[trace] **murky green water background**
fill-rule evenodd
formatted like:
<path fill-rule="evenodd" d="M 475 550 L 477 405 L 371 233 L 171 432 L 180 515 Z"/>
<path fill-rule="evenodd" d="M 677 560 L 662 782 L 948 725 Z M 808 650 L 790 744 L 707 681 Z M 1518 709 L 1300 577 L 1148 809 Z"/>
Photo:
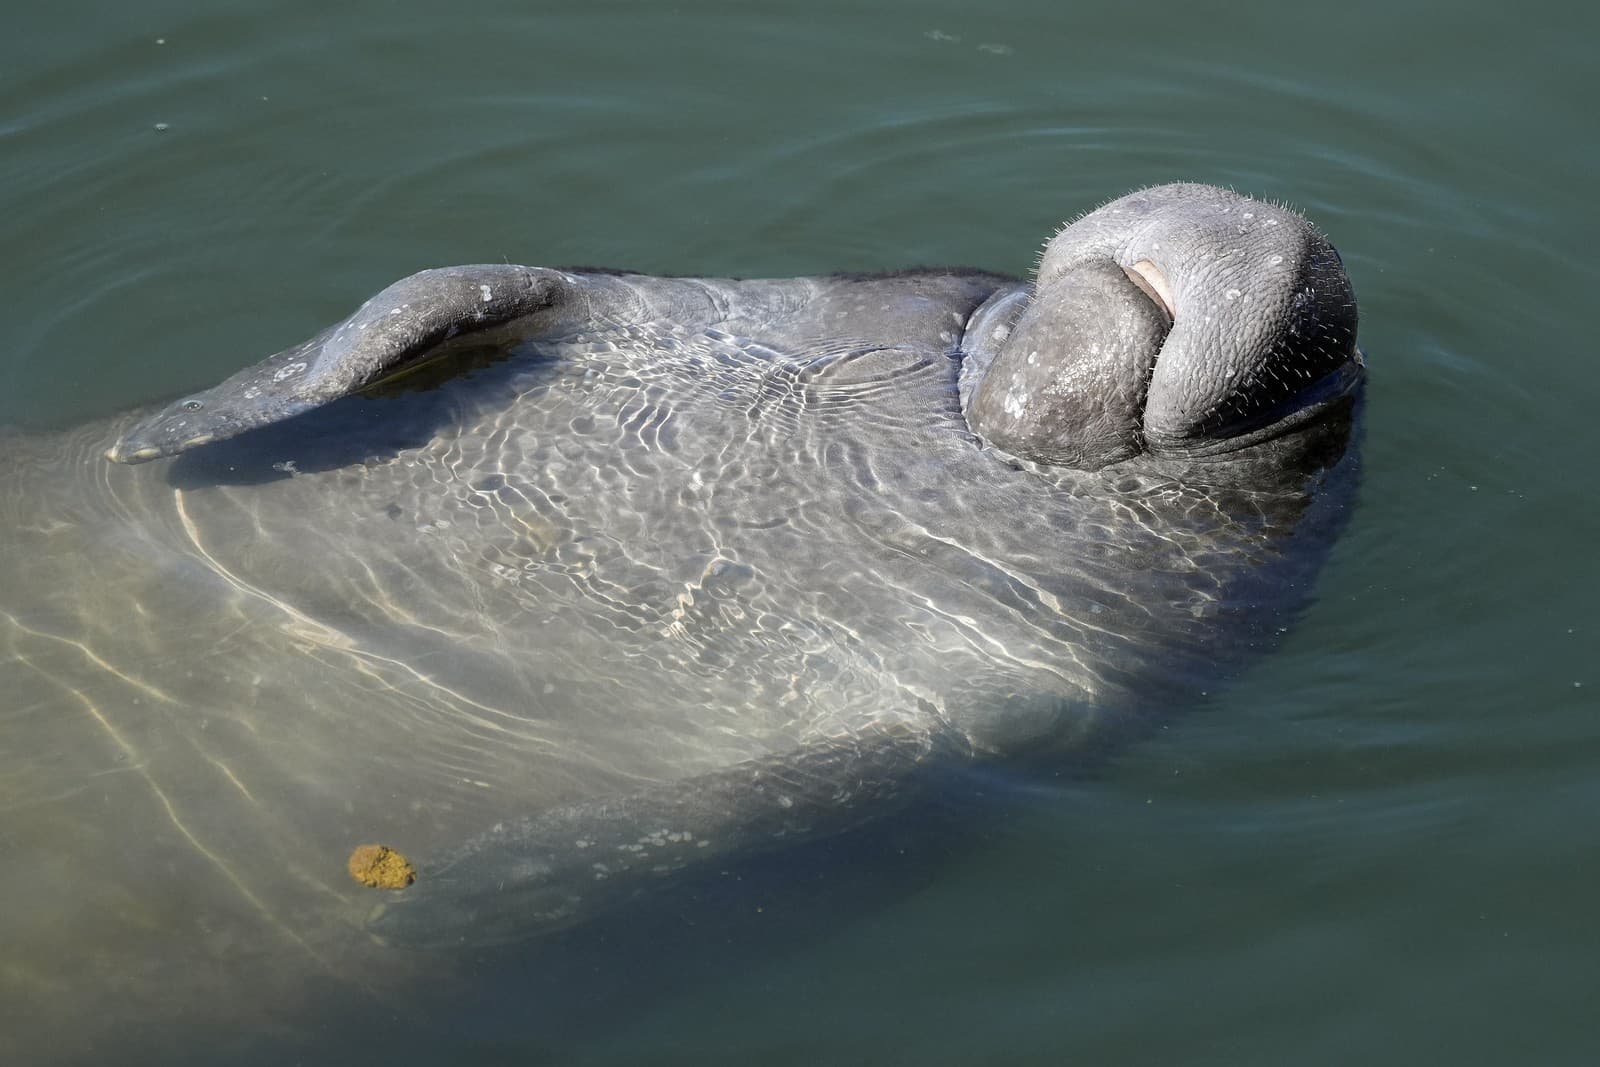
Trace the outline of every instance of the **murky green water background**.
<path fill-rule="evenodd" d="M 1597 369 L 1592 331 L 1600 160 L 1594 9 L 1586 5 L 1361 3 L 1330 7 L 998 3 L 674 3 L 347 5 L 219 2 L 14 6 L 0 48 L 0 425 L 60 426 L 202 385 L 312 332 L 397 276 L 452 262 L 597 263 L 661 272 L 770 275 L 958 262 L 1023 272 L 1057 223 L 1133 186 L 1184 177 L 1294 202 L 1332 234 L 1357 285 L 1372 373 L 1362 502 L 1307 615 L 1281 650 L 1236 686 L 1089 776 L 1038 789 L 976 849 L 872 906 L 738 953 L 648 996 L 621 996 L 569 1033 L 505 1017 L 461 1038 L 464 1057 L 598 1062 L 1587 1063 L 1600 1056 L 1600 723 L 1596 719 Z"/>

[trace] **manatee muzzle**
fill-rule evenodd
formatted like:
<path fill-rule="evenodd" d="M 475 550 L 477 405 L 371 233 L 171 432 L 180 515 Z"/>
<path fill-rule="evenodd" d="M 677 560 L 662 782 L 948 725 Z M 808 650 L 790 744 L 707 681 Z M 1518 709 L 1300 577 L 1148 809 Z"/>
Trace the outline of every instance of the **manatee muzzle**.
<path fill-rule="evenodd" d="M 1364 367 L 1355 341 L 1357 317 L 1352 288 L 1337 253 L 1323 235 L 1294 212 L 1213 187 L 1179 184 L 1150 188 L 1113 201 L 1067 226 L 1046 247 L 1032 292 L 967 403 L 968 424 L 991 444 L 1028 461 L 1093 470 L 1138 454 L 1193 456 L 1231 452 L 1313 420 L 1358 388 Z"/>

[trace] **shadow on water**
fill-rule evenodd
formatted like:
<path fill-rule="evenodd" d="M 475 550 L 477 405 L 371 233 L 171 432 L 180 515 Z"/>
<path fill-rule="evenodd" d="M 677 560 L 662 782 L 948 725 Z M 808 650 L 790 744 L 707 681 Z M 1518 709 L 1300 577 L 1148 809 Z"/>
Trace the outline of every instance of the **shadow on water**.
<path fill-rule="evenodd" d="M 175 489 L 191 490 L 220 485 L 261 485 L 299 474 L 325 472 L 358 465 L 374 465 L 391 461 L 404 451 L 419 448 L 475 412 L 508 399 L 511 393 L 536 389 L 553 371 L 555 359 L 524 349 L 481 345 L 442 350 L 439 356 L 362 391 L 291 418 L 179 455 L 170 465 L 166 478 Z"/>

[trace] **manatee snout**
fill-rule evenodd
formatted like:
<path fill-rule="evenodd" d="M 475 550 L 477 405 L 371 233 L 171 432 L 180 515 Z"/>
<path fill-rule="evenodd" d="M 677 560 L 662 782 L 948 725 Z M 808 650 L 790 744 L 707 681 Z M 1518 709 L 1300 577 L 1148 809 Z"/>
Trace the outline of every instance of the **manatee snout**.
<path fill-rule="evenodd" d="M 1032 296 L 994 356 L 967 408 L 969 424 L 992 445 L 1036 462 L 1094 470 L 1138 454 L 1201 455 L 1235 450 L 1312 420 L 1360 384 L 1362 365 L 1356 342 L 1357 312 L 1352 288 L 1335 248 L 1308 221 L 1289 210 L 1206 185 L 1155 186 L 1113 201 L 1068 225 L 1045 247 Z"/>

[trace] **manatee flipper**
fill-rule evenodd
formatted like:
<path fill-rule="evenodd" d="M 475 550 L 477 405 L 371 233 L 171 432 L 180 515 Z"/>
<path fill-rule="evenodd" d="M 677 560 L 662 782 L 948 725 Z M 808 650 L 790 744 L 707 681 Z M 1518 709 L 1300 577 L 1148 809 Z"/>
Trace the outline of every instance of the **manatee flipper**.
<path fill-rule="evenodd" d="M 971 757 L 972 751 L 964 736 L 941 724 L 928 729 L 899 722 L 813 743 L 800 750 L 749 761 L 722 771 L 665 784 L 638 793 L 575 804 L 499 824 L 432 864 L 422 860 L 416 884 L 385 899 L 367 919 L 368 931 L 385 943 L 414 949 L 511 943 L 583 921 L 681 874 L 728 862 L 730 857 L 834 835 L 906 807 L 931 787 L 934 769 Z"/>
<path fill-rule="evenodd" d="M 556 270 L 492 264 L 426 270 L 396 282 L 365 302 L 353 315 L 309 340 L 244 369 L 215 387 L 182 398 L 129 429 L 105 454 L 113 462 L 136 463 L 178 453 L 284 420 L 353 393 L 416 362 L 440 344 L 457 337 L 511 329 L 531 335 L 588 311 L 581 299 L 580 279 Z"/>

